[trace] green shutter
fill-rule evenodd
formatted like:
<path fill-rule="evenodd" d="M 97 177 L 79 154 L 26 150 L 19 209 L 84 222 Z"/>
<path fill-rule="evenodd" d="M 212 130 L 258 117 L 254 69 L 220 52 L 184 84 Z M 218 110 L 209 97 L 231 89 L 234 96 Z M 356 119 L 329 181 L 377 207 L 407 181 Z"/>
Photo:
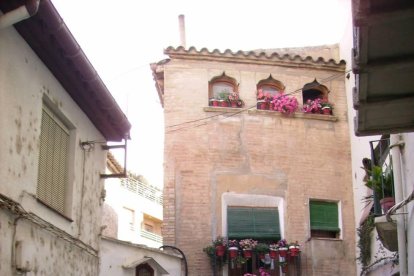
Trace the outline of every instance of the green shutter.
<path fill-rule="evenodd" d="M 278 208 L 263 208 L 241 207 L 228 207 L 227 219 L 228 227 L 228 237 L 232 239 L 252 238 L 255 239 L 280 239 L 280 230 Z"/>
<path fill-rule="evenodd" d="M 312 230 L 339 231 L 338 220 L 338 204 L 334 202 L 312 201 L 310 203 L 310 221 Z"/>

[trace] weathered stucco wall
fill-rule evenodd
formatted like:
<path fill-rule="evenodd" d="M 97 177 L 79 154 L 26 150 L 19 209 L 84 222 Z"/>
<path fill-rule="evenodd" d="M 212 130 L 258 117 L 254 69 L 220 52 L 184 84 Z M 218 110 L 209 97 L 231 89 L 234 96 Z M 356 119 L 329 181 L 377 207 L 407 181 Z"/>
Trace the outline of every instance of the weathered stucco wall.
<path fill-rule="evenodd" d="M 320 68 L 307 68 L 247 63 L 196 61 L 175 59 L 164 65 L 164 105 L 166 134 L 165 139 L 164 240 L 166 244 L 174 244 L 184 251 L 190 263 L 190 275 L 207 275 L 211 273 L 207 256 L 201 249 L 210 244 L 212 239 L 223 233 L 221 218 L 223 214 L 221 195 L 226 192 L 238 194 L 265 195 L 284 198 L 285 228 L 282 236 L 291 241 L 298 241 L 302 246 L 302 271 L 309 275 L 332 275 L 332 265 L 340 275 L 353 275 L 355 271 L 355 229 L 352 190 L 351 161 L 344 72 Z M 334 111 L 337 121 L 331 121 L 320 118 L 307 119 L 299 117 L 289 117 L 271 112 L 255 112 L 256 100 L 256 85 L 260 80 L 268 78 L 269 74 L 286 85 L 286 93 L 294 92 L 301 104 L 301 89 L 306 84 L 316 79 L 330 89 L 329 99 L 335 104 Z M 251 109 L 228 117 L 231 113 L 205 112 L 208 102 L 208 81 L 224 72 L 238 81 L 240 96 Z M 309 220 L 309 199 L 336 200 L 340 205 L 341 238 L 337 240 L 321 239 L 311 243 Z M 315 251 L 337 246 L 341 247 L 332 254 L 328 262 L 323 261 L 324 256 L 312 255 Z M 211 118 L 191 123 L 187 122 L 207 117 Z M 262 206 L 258 200 L 257 206 Z"/>
<path fill-rule="evenodd" d="M 100 267 L 100 276 L 111 276 L 115 275 L 120 276 L 135 276 L 135 267 L 127 268 L 123 268 L 123 266 L 136 262 L 145 258 L 153 258 L 158 264 L 160 266 L 168 272 L 168 275 L 178 276 L 183 275 L 180 271 L 183 271 L 182 266 L 182 257 L 173 253 L 147 247 L 143 245 L 139 245 L 108 238 L 104 237 L 102 240 L 100 256 L 102 261 Z M 155 276 L 166 275 L 159 272 L 156 265 L 152 265 Z"/>
<path fill-rule="evenodd" d="M 105 170 L 105 152 L 97 146 L 88 151 L 83 151 L 78 142 L 89 140 L 104 141 L 103 137 L 25 42 L 12 27 L 0 30 L 0 123 L 2 131 L 0 131 L 0 159 L 2 163 L 0 167 L 0 193 L 21 204 L 27 212 L 31 212 L 77 239 L 95 250 L 99 250 L 99 236 L 101 221 L 101 192 L 103 188 L 103 182 L 99 175 Z M 13 241 L 22 241 L 21 250 L 24 262 L 28 261 L 27 268 L 32 268 L 35 275 L 96 275 L 98 267 L 97 256 L 93 256 L 76 247 L 75 242 L 68 242 L 38 227 L 24 219 L 20 219 L 13 228 L 14 215 L 2 208 L 0 212 L 0 231 L 2 243 L 0 247 L 0 275 L 12 275 L 12 268 L 14 264 L 11 260 L 12 248 L 9 243 Z M 40 127 L 41 123 L 42 103 L 44 97 L 48 98 L 54 107 L 66 117 L 75 128 L 70 134 L 69 191 L 70 197 L 66 205 L 65 217 L 53 211 L 36 200 Z"/>

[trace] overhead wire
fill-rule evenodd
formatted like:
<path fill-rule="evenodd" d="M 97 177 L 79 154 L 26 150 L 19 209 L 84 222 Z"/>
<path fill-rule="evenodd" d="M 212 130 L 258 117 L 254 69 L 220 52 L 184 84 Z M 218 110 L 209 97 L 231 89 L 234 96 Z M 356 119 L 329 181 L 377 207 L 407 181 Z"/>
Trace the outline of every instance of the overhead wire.
<path fill-rule="evenodd" d="M 249 107 L 240 109 L 240 111 L 230 113 L 229 115 L 228 112 L 221 112 L 221 113 L 193 120 L 191 120 L 181 123 L 173 125 L 166 126 L 167 129 L 188 124 L 206 120 L 217 117 L 221 116 L 225 116 L 223 120 L 241 113 L 256 107 L 257 106 L 256 104 Z M 186 126 L 166 131 L 167 134 L 181 130 L 186 129 L 194 128 L 206 125 L 207 124 L 213 122 L 211 121 L 207 121 L 200 124 L 190 126 Z M 352 71 L 353 70 L 347 70 L 347 71 L 332 75 L 326 78 L 322 79 L 319 83 L 325 83 L 333 80 Z M 301 91 L 302 91 L 302 87 L 292 91 L 288 93 L 282 94 L 285 96 L 289 95 L 293 95 Z"/>

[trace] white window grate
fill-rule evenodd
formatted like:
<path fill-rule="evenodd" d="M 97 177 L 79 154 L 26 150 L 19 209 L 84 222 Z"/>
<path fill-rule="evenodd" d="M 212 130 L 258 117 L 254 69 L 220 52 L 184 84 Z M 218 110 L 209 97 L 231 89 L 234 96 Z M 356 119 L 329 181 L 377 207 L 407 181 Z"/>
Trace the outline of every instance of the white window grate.
<path fill-rule="evenodd" d="M 65 189 L 67 184 L 68 172 L 68 160 L 69 138 L 69 130 L 49 109 L 44 106 L 42 113 L 39 159 L 39 167 L 37 191 L 37 196 L 41 201 L 63 214 L 65 213 Z"/>

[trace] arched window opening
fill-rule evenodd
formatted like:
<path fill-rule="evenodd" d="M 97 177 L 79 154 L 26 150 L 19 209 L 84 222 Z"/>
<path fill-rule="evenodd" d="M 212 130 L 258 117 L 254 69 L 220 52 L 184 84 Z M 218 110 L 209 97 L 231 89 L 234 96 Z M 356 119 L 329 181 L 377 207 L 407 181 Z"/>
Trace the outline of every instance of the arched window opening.
<path fill-rule="evenodd" d="M 257 108 L 260 109 L 269 109 L 270 103 L 277 95 L 284 93 L 285 87 L 283 83 L 273 78 L 270 74 L 269 77 L 258 82 L 257 87 Z"/>
<path fill-rule="evenodd" d="M 318 82 L 317 83 L 316 77 L 313 82 L 305 84 L 302 89 L 302 93 L 303 103 L 304 104 L 309 100 L 313 101 L 314 100 L 319 98 L 319 99 L 327 101 L 328 99 L 328 93 L 330 92 L 328 88 Z"/>
<path fill-rule="evenodd" d="M 209 82 L 209 106 L 220 106 L 225 107 L 229 106 L 236 107 L 242 107 L 243 103 L 239 96 L 238 85 L 235 79 L 226 75 L 224 71 L 223 74 L 219 76 L 212 78 Z M 234 103 L 236 105 L 231 105 Z"/>

